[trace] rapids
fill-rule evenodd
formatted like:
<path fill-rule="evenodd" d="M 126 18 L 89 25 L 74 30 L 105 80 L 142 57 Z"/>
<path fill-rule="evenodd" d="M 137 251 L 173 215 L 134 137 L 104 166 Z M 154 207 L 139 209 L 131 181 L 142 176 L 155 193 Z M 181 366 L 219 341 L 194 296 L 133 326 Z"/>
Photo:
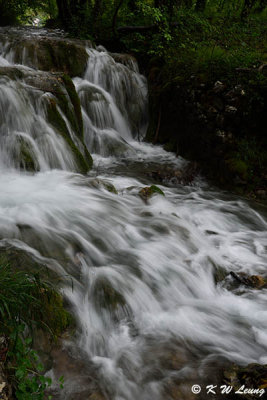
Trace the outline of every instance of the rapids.
<path fill-rule="evenodd" d="M 70 354 L 70 364 L 64 365 L 65 384 L 63 390 L 53 392 L 58 399 L 91 399 L 88 393 L 99 390 L 107 400 L 164 400 L 172 397 L 168 388 L 173 380 L 196 383 L 207 374 L 207 366 L 220 360 L 228 360 L 244 365 L 252 362 L 267 363 L 267 289 L 229 290 L 229 271 L 266 275 L 267 249 L 267 234 L 266 209 L 211 187 L 200 177 L 191 185 L 158 185 L 166 194 L 153 196 L 147 204 L 137 195 L 140 188 L 154 183 L 146 172 L 167 165 L 179 168 L 187 162 L 159 147 L 137 141 L 144 136 L 147 122 L 146 82 L 131 59 L 128 65 L 117 62 L 103 47 L 88 49 L 89 59 L 84 77 L 74 77 L 74 83 L 81 100 L 86 144 L 94 159 L 94 167 L 87 176 L 74 173 L 73 162 L 66 146 L 46 120 L 40 99 L 26 94 L 21 83 L 0 79 L 0 188 L 0 246 L 23 250 L 55 272 L 63 279 L 62 291 L 76 320 L 76 333 L 64 341 L 65 352 Z M 18 134 L 32 143 L 32 150 L 40 165 L 40 171 L 28 172 L 21 170 L 14 160 L 14 151 Z M 11 47 L 5 43 L 0 54 L 0 64 L 12 65 L 12 56 L 4 50 Z M 119 194 L 107 191 L 103 186 L 96 185 L 96 181 L 113 183 Z M 59 375 L 57 362 L 49 373 L 53 378 Z M 223 272 L 224 279 L 217 279 L 218 272 Z"/>

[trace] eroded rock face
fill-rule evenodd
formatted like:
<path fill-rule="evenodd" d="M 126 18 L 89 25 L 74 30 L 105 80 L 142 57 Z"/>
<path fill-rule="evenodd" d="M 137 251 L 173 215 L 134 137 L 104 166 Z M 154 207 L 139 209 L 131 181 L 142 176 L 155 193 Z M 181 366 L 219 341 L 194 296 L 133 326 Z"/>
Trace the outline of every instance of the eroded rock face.
<path fill-rule="evenodd" d="M 84 43 L 78 40 L 65 38 L 64 35 L 58 32 L 59 36 L 50 35 L 46 31 L 46 35 L 42 35 L 42 31 L 36 30 L 35 38 L 26 31 L 20 30 L 20 35 L 8 31 L 1 29 L 0 32 L 0 44 L 4 50 L 3 53 L 8 60 L 13 63 L 26 65 L 32 68 L 44 71 L 59 72 L 63 72 L 72 77 L 77 76 L 82 76 L 86 68 L 88 57 Z"/>
<path fill-rule="evenodd" d="M 85 174 L 91 168 L 92 160 L 83 140 L 83 122 L 81 112 L 80 100 L 70 77 L 63 73 L 56 73 L 36 71 L 21 67 L 6 66 L 0 68 L 0 89 L 2 96 L 0 107 L 0 112 L 2 116 L 1 132 L 2 148 L 5 148 L 5 142 L 10 153 L 9 158 L 14 159 L 15 165 L 27 170 L 41 170 L 44 163 L 51 167 L 72 169 Z M 54 149 L 54 159 L 48 159 L 52 157 L 49 149 L 46 149 L 47 143 L 42 143 L 49 138 L 51 145 L 55 147 L 55 143 L 59 143 L 59 139 L 53 139 L 55 133 L 57 138 L 61 137 L 72 155 L 74 161 L 68 160 L 60 160 L 60 150 L 64 158 L 63 148 Z M 26 131 L 26 135 L 15 133 Z M 11 147 L 10 140 L 14 141 Z M 39 154 L 43 153 L 44 158 Z"/>

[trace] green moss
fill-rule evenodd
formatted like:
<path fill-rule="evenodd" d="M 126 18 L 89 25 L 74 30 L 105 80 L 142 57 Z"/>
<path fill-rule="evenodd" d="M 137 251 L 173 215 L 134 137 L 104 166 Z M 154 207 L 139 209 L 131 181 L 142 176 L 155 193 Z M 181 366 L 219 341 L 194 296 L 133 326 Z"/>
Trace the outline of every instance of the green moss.
<path fill-rule="evenodd" d="M 125 300 L 121 294 L 115 289 L 114 289 L 108 281 L 104 279 L 99 279 L 96 284 L 94 288 L 94 295 L 98 305 L 102 306 L 100 307 L 111 309 L 113 312 L 117 307 L 126 305 L 125 304 Z"/>
<path fill-rule="evenodd" d="M 30 60 L 32 60 L 33 66 L 43 71 L 60 72 L 64 72 L 72 77 L 77 76 L 82 76 L 86 68 L 88 57 L 85 47 L 79 44 L 79 42 L 64 39 L 54 38 L 41 38 L 43 39 L 34 40 L 30 39 L 23 42 L 23 46 L 26 47 Z M 20 62 L 22 43 L 19 41 L 14 44 L 15 58 L 16 62 Z"/>
<path fill-rule="evenodd" d="M 155 185 L 151 185 L 153 186 L 147 187 L 142 188 L 139 192 L 140 197 L 144 199 L 144 200 L 148 200 L 149 198 L 153 196 L 153 194 L 159 194 L 165 196 L 163 191 L 158 187 Z"/>
<path fill-rule="evenodd" d="M 62 77 L 64 83 L 68 93 L 70 99 L 73 106 L 76 119 L 76 123 L 78 128 L 78 135 L 82 140 L 84 139 L 83 134 L 83 124 L 81 108 L 80 100 L 75 88 L 75 87 L 71 79 L 68 75 L 64 74 Z"/>
<path fill-rule="evenodd" d="M 105 189 L 110 192 L 116 194 L 118 194 L 117 190 L 114 185 L 108 182 L 102 182 Z"/>
<path fill-rule="evenodd" d="M 92 168 L 93 164 L 93 159 L 87 148 L 85 144 L 84 145 L 84 156 L 89 168 L 89 170 Z"/>
<path fill-rule="evenodd" d="M 40 168 L 39 164 L 35 161 L 33 157 L 30 149 L 30 145 L 27 143 L 22 139 L 21 138 L 20 157 L 20 168 L 29 171 L 38 171 L 41 169 Z"/>
<path fill-rule="evenodd" d="M 164 196 L 165 196 L 164 192 L 157 186 L 156 185 L 152 185 L 151 187 L 150 185 L 150 191 L 153 193 L 158 193 Z"/>
<path fill-rule="evenodd" d="M 32 302 L 34 298 L 39 300 L 33 304 L 29 304 L 29 308 L 32 308 L 32 328 L 42 329 L 47 332 L 47 328 L 54 338 L 58 337 L 69 327 L 73 324 L 73 318 L 69 312 L 65 309 L 62 296 L 56 289 L 53 282 L 58 278 L 52 271 L 51 275 L 46 266 L 41 265 L 33 259 L 27 253 L 20 250 L 8 248 L 4 248 L 0 250 L 0 267 L 1 271 L 5 271 L 6 277 L 6 281 L 11 289 L 18 279 L 23 280 L 24 284 L 29 283 L 30 291 L 25 298 L 27 301 Z M 23 285 L 19 289 L 23 294 Z M 10 299 L 15 305 L 15 300 Z M 4 279 L 2 274 L 0 279 Z M 12 294 L 17 293 L 14 290 Z M 0 326 L 1 324 L 1 315 L 0 317 Z M 2 286 L 2 292 L 4 290 Z"/>
<path fill-rule="evenodd" d="M 113 184 L 108 181 L 96 178 L 96 179 L 91 180 L 91 184 L 92 186 L 97 188 L 102 187 L 106 190 L 112 193 L 117 194 L 118 194 L 117 190 Z"/>
<path fill-rule="evenodd" d="M 59 337 L 63 332 L 73 324 L 73 318 L 69 312 L 64 308 L 62 296 L 53 289 L 50 288 L 46 290 L 42 290 L 40 296 L 40 300 L 42 304 L 42 321 L 45 325 L 49 327 L 55 338 Z"/>
<path fill-rule="evenodd" d="M 92 161 L 91 157 L 87 151 L 86 158 L 84 157 L 71 138 L 67 127 L 65 122 L 61 116 L 57 109 L 57 104 L 55 100 L 50 98 L 47 105 L 47 113 L 48 121 L 57 129 L 58 133 L 62 136 L 69 146 L 75 158 L 78 167 L 80 172 L 86 174 L 92 165 Z"/>

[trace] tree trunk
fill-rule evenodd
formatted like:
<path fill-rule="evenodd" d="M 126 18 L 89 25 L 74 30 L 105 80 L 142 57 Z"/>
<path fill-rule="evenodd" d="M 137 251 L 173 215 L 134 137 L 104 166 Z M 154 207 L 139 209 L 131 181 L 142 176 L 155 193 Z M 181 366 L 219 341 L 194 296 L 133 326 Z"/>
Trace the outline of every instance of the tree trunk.
<path fill-rule="evenodd" d="M 79 21 L 81 25 L 85 22 L 83 20 L 85 16 L 84 10 L 85 11 L 88 1 L 89 0 L 56 0 L 58 9 L 58 15 L 60 20 L 65 28 L 68 30 L 70 26 L 71 26 L 73 22 L 77 25 L 77 21 Z"/>
<path fill-rule="evenodd" d="M 112 30 L 115 37 L 116 35 L 116 30 L 117 18 L 119 10 L 122 5 L 124 0 L 119 0 L 119 2 L 115 10 L 113 17 L 112 26 Z"/>
<path fill-rule="evenodd" d="M 102 0 L 95 0 L 94 6 L 93 9 L 93 19 L 95 23 L 98 18 L 102 13 Z"/>
<path fill-rule="evenodd" d="M 62 23 L 64 27 L 68 27 L 70 16 L 71 15 L 70 12 L 69 4 L 68 0 L 55 0 L 57 1 L 58 13 L 59 18 Z"/>

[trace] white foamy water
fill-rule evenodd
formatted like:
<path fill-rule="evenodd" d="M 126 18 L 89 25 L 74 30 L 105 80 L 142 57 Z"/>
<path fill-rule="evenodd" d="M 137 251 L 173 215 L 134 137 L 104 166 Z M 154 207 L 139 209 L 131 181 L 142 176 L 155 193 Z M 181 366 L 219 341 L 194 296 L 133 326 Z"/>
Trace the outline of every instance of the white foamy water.
<path fill-rule="evenodd" d="M 88 177 L 70 171 L 61 164 L 61 170 L 55 169 L 48 162 L 42 147 L 32 134 L 33 109 L 13 89 L 12 84 L 2 84 L 7 95 L 2 97 L 20 116 L 24 107 L 23 119 L 5 120 L 0 129 L 2 139 L 6 131 L 22 132 L 28 140 L 34 140 L 39 164 L 43 159 L 44 167 L 38 172 L 29 174 L 18 169 L 6 155 L 6 150 L 14 144 L 2 144 L 0 179 L 0 246 L 23 249 L 63 277 L 62 291 L 69 303 L 77 324 L 76 334 L 67 343 L 75 358 L 82 359 L 85 367 L 76 374 L 83 377 L 82 383 L 71 375 L 56 398 L 73 399 L 87 399 L 89 394 L 84 394 L 89 385 L 85 378 L 93 375 L 97 386 L 107 399 L 122 400 L 166 400 L 166 384 L 170 378 L 189 380 L 204 373 L 206 363 L 222 358 L 242 364 L 253 362 L 266 363 L 267 341 L 266 331 L 267 327 L 266 311 L 267 289 L 230 290 L 226 280 L 216 278 L 220 270 L 225 277 L 231 271 L 266 276 L 267 249 L 266 210 L 259 209 L 238 198 L 209 188 L 206 184 L 176 187 L 159 185 L 166 196 L 154 195 L 146 204 L 138 195 L 139 188 L 153 183 L 144 171 L 152 165 L 156 168 L 166 164 L 181 168 L 185 161 L 158 147 L 133 141 L 137 133 L 132 131 L 130 112 L 123 95 L 119 102 L 116 93 L 121 91 L 120 82 L 113 79 L 109 88 L 103 70 L 117 66 L 104 51 L 90 50 L 94 57 L 89 63 L 85 77 L 74 79 L 81 98 L 87 135 L 86 142 L 90 150 L 97 152 L 94 156 L 95 167 Z M 125 145 L 126 149 L 120 157 L 106 149 L 105 133 Z M 167 352 L 182 356 L 178 367 L 171 369 L 163 362 Z M 108 192 L 100 181 L 110 182 L 117 188 L 118 194 Z M 97 100 L 87 98 L 86 89 L 92 89 Z M 120 64 L 116 73 L 120 77 L 126 67 Z M 101 98 L 102 106 L 96 103 Z M 142 82 L 141 76 L 135 82 Z"/>

